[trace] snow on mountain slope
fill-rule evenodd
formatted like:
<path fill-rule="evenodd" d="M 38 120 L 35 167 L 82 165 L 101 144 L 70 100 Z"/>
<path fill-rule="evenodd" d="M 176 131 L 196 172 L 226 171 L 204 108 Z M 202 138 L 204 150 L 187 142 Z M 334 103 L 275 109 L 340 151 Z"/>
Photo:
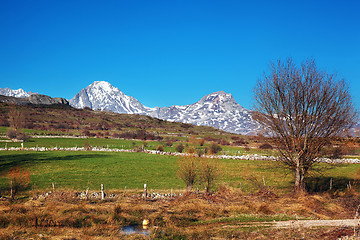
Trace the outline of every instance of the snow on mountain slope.
<path fill-rule="evenodd" d="M 95 110 L 101 110 L 110 111 L 118 113 L 139 114 L 146 115 L 169 121 L 189 123 L 197 125 L 211 126 L 220 129 L 230 132 L 242 134 L 255 134 L 259 129 L 258 125 L 251 117 L 250 112 L 242 107 L 234 100 L 233 96 L 222 91 L 216 92 L 205 96 L 199 101 L 193 104 L 184 106 L 175 106 L 159 108 L 150 108 L 143 105 L 136 99 L 126 95 L 117 88 L 112 86 L 109 82 L 97 81 L 83 89 L 70 100 L 70 105 L 77 108 L 89 107 Z"/>
<path fill-rule="evenodd" d="M 9 88 L 5 87 L 7 88 L 0 88 L 0 95 L 15 97 L 20 98 L 25 98 L 30 96 L 31 94 L 31 92 L 28 93 L 26 92 L 22 89 L 21 88 L 17 90 L 13 90 Z"/>
<path fill-rule="evenodd" d="M 151 109 L 142 105 L 139 101 L 132 97 L 126 95 L 117 88 L 113 87 L 110 83 L 103 81 L 96 81 L 87 87 L 83 89 L 70 100 L 70 105 L 77 108 L 81 108 L 88 107 L 97 110 L 106 111 L 110 111 L 118 113 L 137 114 L 143 114 Z"/>
<path fill-rule="evenodd" d="M 254 134 L 259 130 L 259 126 L 251 117 L 250 112 L 237 103 L 231 94 L 228 94 L 222 91 L 220 91 L 205 96 L 199 101 L 193 104 L 184 106 L 174 106 L 167 108 L 158 108 L 153 112 L 148 115 L 170 121 L 189 123 L 196 125 L 210 126 L 230 132 L 241 134 Z"/>

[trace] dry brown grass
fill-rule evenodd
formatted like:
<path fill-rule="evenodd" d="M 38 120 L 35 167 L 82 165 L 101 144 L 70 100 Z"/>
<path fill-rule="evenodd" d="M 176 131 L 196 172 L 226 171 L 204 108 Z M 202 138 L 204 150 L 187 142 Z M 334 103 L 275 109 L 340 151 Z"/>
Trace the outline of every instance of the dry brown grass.
<path fill-rule="evenodd" d="M 359 204 L 360 195 L 353 192 L 338 196 L 328 194 L 316 195 L 278 195 L 271 190 L 264 188 L 253 194 L 243 194 L 237 190 L 222 186 L 217 192 L 211 195 L 202 193 L 198 194 L 188 192 L 179 198 L 147 201 L 135 196 L 122 197 L 112 201 L 90 200 L 82 200 L 75 198 L 73 192 L 58 192 L 46 198 L 32 199 L 10 203 L 6 201 L 0 201 L 0 239 L 132 239 L 233 239 L 274 239 L 286 239 L 287 235 L 295 239 L 303 237 L 307 239 L 316 239 L 316 234 L 334 236 L 349 230 L 321 228 L 310 229 L 305 232 L 297 229 L 284 229 L 280 231 L 262 226 L 261 222 L 274 220 L 303 218 L 330 219 L 354 218 L 354 207 Z M 138 236 L 121 235 L 120 227 L 134 224 L 141 224 L 143 219 L 150 219 L 151 236 L 138 235 Z"/>

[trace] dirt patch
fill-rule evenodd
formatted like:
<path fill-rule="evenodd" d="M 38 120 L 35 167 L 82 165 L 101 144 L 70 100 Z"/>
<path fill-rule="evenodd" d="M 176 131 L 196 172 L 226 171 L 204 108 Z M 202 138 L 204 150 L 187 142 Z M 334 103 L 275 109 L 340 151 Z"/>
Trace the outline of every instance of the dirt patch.
<path fill-rule="evenodd" d="M 299 228 L 320 227 L 355 227 L 353 226 L 359 227 L 360 223 L 360 219 L 340 219 L 336 220 L 303 220 L 283 221 L 278 221 L 273 223 L 273 227 L 280 228 Z"/>

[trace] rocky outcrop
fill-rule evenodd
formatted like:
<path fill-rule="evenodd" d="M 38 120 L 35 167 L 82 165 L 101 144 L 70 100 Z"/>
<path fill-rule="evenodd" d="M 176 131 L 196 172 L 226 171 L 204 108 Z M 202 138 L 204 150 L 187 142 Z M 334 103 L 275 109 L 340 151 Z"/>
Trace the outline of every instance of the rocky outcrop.
<path fill-rule="evenodd" d="M 65 105 L 69 105 L 69 101 L 63 98 L 52 98 L 46 95 L 35 94 L 28 96 L 28 99 L 31 104 L 38 105 L 49 105 L 58 104 Z"/>
<path fill-rule="evenodd" d="M 69 101 L 63 98 L 52 98 L 46 95 L 34 94 L 24 98 L 19 98 L 7 96 L 0 95 L 0 102 L 11 104 L 24 105 L 31 105 L 29 104 L 36 105 L 69 105 Z"/>

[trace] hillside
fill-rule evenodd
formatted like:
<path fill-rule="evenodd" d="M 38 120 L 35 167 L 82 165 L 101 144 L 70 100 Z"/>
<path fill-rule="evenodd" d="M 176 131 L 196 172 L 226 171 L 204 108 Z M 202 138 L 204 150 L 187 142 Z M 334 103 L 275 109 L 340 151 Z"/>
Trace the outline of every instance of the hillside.
<path fill-rule="evenodd" d="M 115 136 L 120 133 L 142 131 L 157 135 L 180 136 L 188 134 L 199 135 L 222 135 L 227 133 L 221 130 L 216 129 L 212 127 L 200 126 L 189 124 L 166 121 L 148 116 L 132 114 L 123 114 L 101 111 L 94 111 L 88 108 L 82 109 L 77 109 L 65 104 L 61 105 L 16 105 L 5 103 L 0 103 L 0 126 L 9 127 L 11 123 L 9 116 L 15 112 L 18 112 L 18 116 L 22 119 L 22 128 L 32 129 L 40 131 L 49 131 L 56 132 L 67 135 L 85 135 L 103 137 L 108 137 Z"/>

